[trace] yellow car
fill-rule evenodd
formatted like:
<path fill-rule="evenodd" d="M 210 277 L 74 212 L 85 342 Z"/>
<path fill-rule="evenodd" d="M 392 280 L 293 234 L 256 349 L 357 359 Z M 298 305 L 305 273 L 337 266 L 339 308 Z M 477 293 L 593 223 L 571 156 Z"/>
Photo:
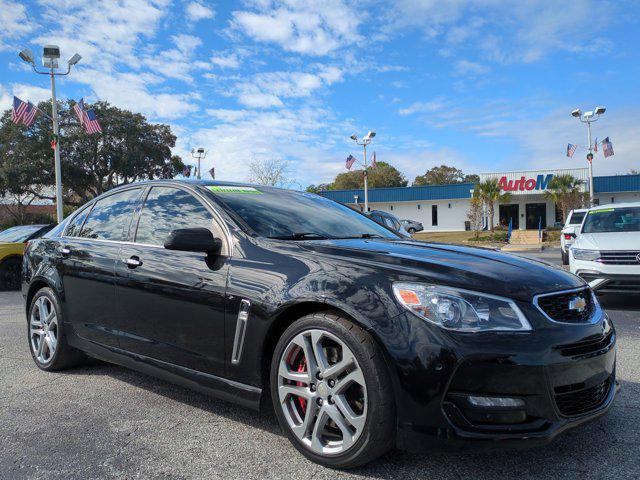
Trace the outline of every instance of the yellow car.
<path fill-rule="evenodd" d="M 20 288 L 22 259 L 26 244 L 29 240 L 40 237 L 53 228 L 55 224 L 48 225 L 28 225 L 12 227 L 0 232 L 0 290 L 15 290 Z"/>

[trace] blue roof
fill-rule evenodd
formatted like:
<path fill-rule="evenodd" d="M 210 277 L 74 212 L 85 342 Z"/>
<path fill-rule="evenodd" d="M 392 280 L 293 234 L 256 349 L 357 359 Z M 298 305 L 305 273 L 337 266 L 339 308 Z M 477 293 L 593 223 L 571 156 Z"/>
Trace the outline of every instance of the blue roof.
<path fill-rule="evenodd" d="M 368 190 L 369 202 L 394 202 L 428 200 L 451 199 L 466 199 L 471 198 L 471 191 L 474 187 L 475 183 L 465 183 L 461 184 L 441 185 L 432 185 L 412 187 L 403 187 L 377 188 Z M 336 190 L 322 191 L 321 195 L 341 203 L 354 203 L 354 196 L 359 195 L 358 202 L 360 203 L 364 202 L 364 189 L 355 189 L 353 190 Z"/>
<path fill-rule="evenodd" d="M 471 191 L 476 185 L 472 183 L 463 183 L 465 184 L 433 185 L 410 187 L 373 188 L 368 190 L 369 202 L 396 202 L 430 200 L 461 199 L 471 198 Z M 617 175 L 613 176 L 602 176 L 594 177 L 594 193 L 611 192 L 640 191 L 640 175 Z M 364 189 L 354 189 L 352 190 L 334 190 L 322 191 L 321 195 L 341 203 L 354 203 L 354 196 L 358 195 L 358 203 L 364 203 Z"/>
<path fill-rule="evenodd" d="M 626 175 L 604 176 L 594 177 L 594 193 L 611 192 L 640 191 L 640 174 L 635 175 Z"/>

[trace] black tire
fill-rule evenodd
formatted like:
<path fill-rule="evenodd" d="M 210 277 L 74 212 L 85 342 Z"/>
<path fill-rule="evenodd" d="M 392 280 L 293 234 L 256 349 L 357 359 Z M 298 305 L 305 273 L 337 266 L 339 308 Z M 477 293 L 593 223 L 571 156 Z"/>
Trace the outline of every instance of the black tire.
<path fill-rule="evenodd" d="M 0 264 L 0 290 L 19 290 L 21 283 L 22 259 L 13 257 L 6 260 Z"/>
<path fill-rule="evenodd" d="M 354 468 L 365 464 L 379 457 L 395 446 L 395 407 L 391 379 L 384 360 L 381 348 L 367 332 L 353 322 L 331 312 L 320 312 L 305 316 L 292 324 L 282 335 L 275 348 L 272 361 L 270 379 L 271 395 L 275 412 L 281 427 L 294 446 L 306 457 L 316 463 L 332 468 Z M 362 433 L 352 446 L 342 453 L 330 456 L 317 454 L 305 446 L 291 430 L 284 415 L 279 399 L 277 378 L 280 359 L 290 341 L 298 334 L 309 329 L 318 329 L 327 331 L 340 339 L 351 349 L 363 373 L 367 388 L 367 415 Z"/>
<path fill-rule="evenodd" d="M 39 369 L 46 371 L 56 371 L 74 367 L 80 365 L 85 361 L 86 357 L 82 352 L 70 346 L 67 342 L 67 338 L 65 334 L 62 312 L 57 296 L 51 288 L 46 287 L 39 290 L 32 298 L 27 319 L 27 340 L 32 357 Z M 30 320 L 38 301 L 42 297 L 46 297 L 51 303 L 55 311 L 57 318 L 57 325 L 56 329 L 57 343 L 54 354 L 45 362 L 39 361 L 31 340 L 31 327 Z"/>
<path fill-rule="evenodd" d="M 412 235 L 416 233 L 416 229 L 412 227 L 408 229 L 408 232 Z"/>
<path fill-rule="evenodd" d="M 569 265 L 569 256 L 568 252 L 563 251 L 561 252 L 562 260 L 562 264 L 566 266 L 567 265 Z"/>

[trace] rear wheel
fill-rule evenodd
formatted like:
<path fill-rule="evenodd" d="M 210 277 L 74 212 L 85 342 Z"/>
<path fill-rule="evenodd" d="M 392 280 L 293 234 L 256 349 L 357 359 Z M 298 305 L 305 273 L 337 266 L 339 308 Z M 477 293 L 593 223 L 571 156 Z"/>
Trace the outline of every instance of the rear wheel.
<path fill-rule="evenodd" d="M 416 229 L 412 227 L 411 226 L 408 230 L 408 232 L 412 235 L 416 233 Z"/>
<path fill-rule="evenodd" d="M 330 467 L 347 468 L 359 466 L 380 456 L 393 446 L 395 419 L 391 383 L 380 348 L 369 334 L 347 319 L 328 313 L 315 313 L 302 318 L 287 329 L 276 346 L 271 369 L 271 390 L 273 402 L 280 425 L 296 448 L 311 460 Z"/>
<path fill-rule="evenodd" d="M 18 258 L 11 258 L 4 261 L 0 266 L 0 290 L 16 290 L 20 288 L 22 264 L 22 260 Z"/>
<path fill-rule="evenodd" d="M 28 338 L 31 354 L 37 366 L 42 370 L 51 371 L 60 370 L 81 364 L 85 357 L 81 352 L 67 344 L 64 327 L 58 300 L 52 289 L 48 288 L 42 288 L 33 297 L 29 311 L 28 324 Z"/>

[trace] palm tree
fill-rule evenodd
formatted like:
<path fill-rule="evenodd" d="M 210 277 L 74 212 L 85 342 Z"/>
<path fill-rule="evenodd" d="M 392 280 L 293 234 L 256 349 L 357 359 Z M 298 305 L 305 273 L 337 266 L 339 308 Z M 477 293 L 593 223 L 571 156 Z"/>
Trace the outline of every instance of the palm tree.
<path fill-rule="evenodd" d="M 583 202 L 583 196 L 580 187 L 584 182 L 569 174 L 564 174 L 555 176 L 550 180 L 545 193 L 545 198 L 554 201 L 558 206 L 562 213 L 562 220 L 565 220 L 569 211 L 574 208 L 579 208 Z"/>
<path fill-rule="evenodd" d="M 494 208 L 495 202 L 501 202 L 506 203 L 510 201 L 511 196 L 508 192 L 503 194 L 497 178 L 490 178 L 477 184 L 474 190 L 473 196 L 484 204 L 488 211 L 490 226 L 490 231 L 494 232 Z"/>

